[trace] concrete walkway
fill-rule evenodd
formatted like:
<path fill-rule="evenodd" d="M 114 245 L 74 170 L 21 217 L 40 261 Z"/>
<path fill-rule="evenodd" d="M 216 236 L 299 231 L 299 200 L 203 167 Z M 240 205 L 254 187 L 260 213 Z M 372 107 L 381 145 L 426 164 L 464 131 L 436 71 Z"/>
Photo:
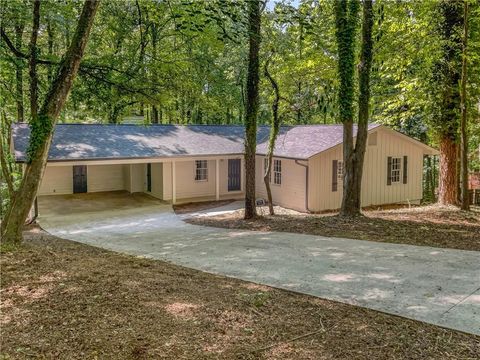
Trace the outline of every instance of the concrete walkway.
<path fill-rule="evenodd" d="M 480 335 L 480 252 L 423 247 L 285 233 L 268 233 L 211 228 L 187 224 L 174 214 L 170 206 L 146 196 L 134 196 L 121 193 L 102 195 L 90 194 L 46 197 L 40 198 L 40 224 L 47 231 L 57 236 L 116 251 L 170 262 L 192 268 L 361 306 L 475 334 Z"/>

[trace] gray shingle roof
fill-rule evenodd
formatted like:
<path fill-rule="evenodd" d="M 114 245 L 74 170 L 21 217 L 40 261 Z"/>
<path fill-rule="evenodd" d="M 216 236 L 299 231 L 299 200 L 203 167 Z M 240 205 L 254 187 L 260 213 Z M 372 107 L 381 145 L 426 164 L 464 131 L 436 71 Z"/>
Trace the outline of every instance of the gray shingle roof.
<path fill-rule="evenodd" d="M 244 130 L 243 126 L 219 125 L 152 125 L 148 126 L 126 125 L 67 124 L 57 124 L 49 154 L 49 161 L 84 160 L 140 158 L 190 156 L 234 154 L 242 154 L 244 147 Z M 312 156 L 342 142 L 343 129 L 341 125 L 306 125 L 304 126 L 286 126 L 281 128 L 274 152 L 276 156 L 300 159 L 307 159 Z M 12 133 L 15 159 L 20 162 L 24 161 L 30 130 L 27 124 L 21 123 L 12 125 Z M 269 134 L 269 128 L 263 126 L 258 129 L 257 141 L 258 145 L 258 154 L 266 154 Z M 370 129 L 379 126 L 371 123 Z"/>

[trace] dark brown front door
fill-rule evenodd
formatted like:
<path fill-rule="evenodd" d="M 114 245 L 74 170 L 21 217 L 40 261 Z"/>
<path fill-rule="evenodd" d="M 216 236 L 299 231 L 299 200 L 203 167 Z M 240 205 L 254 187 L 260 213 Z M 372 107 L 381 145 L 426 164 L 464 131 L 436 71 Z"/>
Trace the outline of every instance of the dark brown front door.
<path fill-rule="evenodd" d="M 147 166 L 147 191 L 150 192 L 152 191 L 152 187 L 151 176 L 152 175 L 151 168 L 151 163 L 148 163 Z"/>
<path fill-rule="evenodd" d="M 86 193 L 87 191 L 87 166 L 85 165 L 81 165 L 79 166 L 73 166 L 73 193 Z"/>
<path fill-rule="evenodd" d="M 228 191 L 237 191 L 241 190 L 241 159 L 229 159 L 228 162 Z"/>

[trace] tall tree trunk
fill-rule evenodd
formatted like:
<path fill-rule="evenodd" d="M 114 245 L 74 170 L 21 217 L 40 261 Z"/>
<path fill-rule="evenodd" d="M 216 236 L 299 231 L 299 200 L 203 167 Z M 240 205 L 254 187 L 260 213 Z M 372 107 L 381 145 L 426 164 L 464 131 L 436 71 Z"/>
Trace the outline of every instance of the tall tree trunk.
<path fill-rule="evenodd" d="M 467 65 L 468 27 L 468 0 L 464 0 L 464 27 L 463 40 L 462 63 L 461 88 L 461 121 L 460 125 L 461 143 L 460 150 L 461 154 L 460 158 L 461 160 L 460 164 L 461 174 L 460 178 L 461 198 L 461 208 L 464 210 L 469 210 L 470 206 L 468 186 L 468 148 L 467 125 L 467 92 L 466 88 L 467 82 Z"/>
<path fill-rule="evenodd" d="M 457 170 L 456 172 L 457 164 L 457 146 L 455 140 L 448 136 L 445 136 L 440 139 L 440 151 L 439 174 L 439 203 L 445 205 L 457 203 Z"/>
<path fill-rule="evenodd" d="M 359 101 L 358 124 L 355 147 L 353 152 L 351 165 L 352 167 L 350 176 L 348 176 L 348 180 L 344 182 L 344 189 L 342 201 L 341 216 L 356 216 L 361 214 L 361 188 L 363 173 L 363 167 L 367 141 L 369 113 L 370 91 L 370 79 L 373 51 L 372 29 L 373 27 L 373 4 L 372 0 L 363 0 L 363 7 L 362 42 L 359 70 Z"/>
<path fill-rule="evenodd" d="M 279 131 L 280 124 L 278 112 L 279 105 L 280 99 L 280 94 L 278 84 L 268 71 L 268 60 L 266 60 L 264 68 L 264 73 L 268 80 L 269 80 L 274 91 L 274 99 L 272 105 L 272 115 L 273 115 L 270 133 L 267 155 L 266 157 L 267 161 L 267 168 L 264 174 L 264 178 L 263 178 L 266 188 L 268 200 L 269 211 L 270 215 L 274 215 L 273 199 L 270 186 L 271 172 L 276 139 L 278 135 Z"/>
<path fill-rule="evenodd" d="M 16 78 L 16 96 L 17 118 L 17 122 L 24 122 L 24 106 L 23 83 L 23 60 L 21 57 L 17 56 L 15 64 Z M 23 36 L 24 28 L 24 23 L 19 23 L 15 28 L 15 45 L 18 50 L 22 51 Z"/>
<path fill-rule="evenodd" d="M 260 0 L 252 0 L 248 2 L 249 22 L 249 48 L 248 67 L 246 97 L 245 122 L 245 175 L 246 179 L 245 194 L 245 219 L 250 219 L 256 216 L 255 187 L 255 162 L 256 146 L 257 124 L 259 97 L 259 53 L 261 37 L 260 32 L 261 27 L 260 4 Z"/>
<path fill-rule="evenodd" d="M 359 0 L 337 0 L 335 4 L 336 36 L 338 52 L 338 72 L 340 80 L 339 92 L 338 96 L 340 121 L 343 123 L 343 158 L 344 166 L 342 212 L 344 208 L 349 209 L 354 187 L 354 157 L 353 134 L 354 110 L 353 106 L 355 87 L 354 82 L 355 60 L 355 46 L 358 20 Z"/>
<path fill-rule="evenodd" d="M 439 14 L 439 24 L 438 29 L 442 52 L 442 56 L 436 64 L 433 70 L 434 82 L 434 89 L 439 92 L 434 104 L 437 108 L 437 115 L 434 120 L 438 134 L 440 145 L 439 184 L 439 203 L 446 205 L 458 205 L 457 157 L 457 150 L 459 126 L 458 111 L 460 107 L 460 100 L 461 64 L 462 40 L 461 31 L 463 27 L 463 0 L 439 0 L 437 6 Z"/>
<path fill-rule="evenodd" d="M 8 165 L 6 154 L 8 147 L 8 141 L 10 138 L 7 130 L 5 134 L 3 130 L 11 126 L 7 120 L 5 111 L 4 110 L 1 112 L 0 127 L 0 165 L 2 172 L 0 175 L 2 175 L 7 185 L 8 193 L 10 199 L 13 197 L 14 191 L 12 175 L 11 169 Z M 4 143 L 4 138 L 7 143 Z"/>
<path fill-rule="evenodd" d="M 8 242 L 20 242 L 22 238 L 22 229 L 35 198 L 47 163 L 48 153 L 52 139 L 55 125 L 58 117 L 66 101 L 79 67 L 83 55 L 98 6 L 100 0 L 86 0 L 83 7 L 72 42 L 60 66 L 56 77 L 52 83 L 37 117 L 32 118 L 30 138 L 27 154 L 27 165 L 19 188 L 8 210 L 2 226 L 2 240 Z"/>
<path fill-rule="evenodd" d="M 153 61 L 156 62 L 158 54 L 157 48 L 158 40 L 158 29 L 156 24 L 152 22 L 151 27 L 151 31 L 150 33 L 151 37 Z M 157 124 L 159 123 L 159 114 L 157 104 L 152 104 L 152 123 Z M 152 74 L 154 86 L 156 89 L 158 85 L 158 73 L 156 63 L 153 64 Z"/>
<path fill-rule="evenodd" d="M 40 24 L 40 1 L 33 1 L 33 22 L 30 43 L 29 47 L 30 47 L 29 71 L 30 81 L 30 100 L 31 118 L 32 120 L 37 117 L 38 109 L 38 77 L 36 68 L 37 64 L 38 52 L 37 43 L 38 35 Z"/>
<path fill-rule="evenodd" d="M 152 123 L 155 124 L 159 124 L 159 114 L 158 109 L 156 105 L 152 105 Z"/>
<path fill-rule="evenodd" d="M 51 18 L 52 17 L 47 17 L 47 25 L 48 45 L 48 54 L 50 58 L 52 58 L 54 54 L 54 29 L 53 22 Z M 53 81 L 54 71 L 53 73 L 54 69 L 52 66 L 48 68 L 48 80 L 49 82 Z"/>

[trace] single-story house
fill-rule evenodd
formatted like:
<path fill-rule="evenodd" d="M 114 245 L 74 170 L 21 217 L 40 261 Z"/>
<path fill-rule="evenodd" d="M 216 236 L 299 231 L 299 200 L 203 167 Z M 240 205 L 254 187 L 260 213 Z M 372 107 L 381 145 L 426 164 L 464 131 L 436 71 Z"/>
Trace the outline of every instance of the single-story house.
<path fill-rule="evenodd" d="M 244 196 L 245 173 L 244 168 L 244 130 L 243 126 L 219 125 L 151 125 L 147 126 L 129 125 L 59 124 L 56 128 L 48 159 L 46 170 L 39 189 L 39 195 L 47 195 L 124 190 L 131 192 L 145 192 L 156 198 L 174 203 L 239 198 Z M 294 210 L 315 212 L 339 208 L 341 204 L 343 167 L 342 154 L 343 127 L 339 125 L 301 125 L 281 127 L 275 149 L 271 180 L 271 186 L 274 203 Z M 419 203 L 422 197 L 423 157 L 438 154 L 436 150 L 414 139 L 381 125 L 371 123 L 369 127 L 362 188 L 362 206 L 402 203 Z M 263 176 L 270 128 L 261 126 L 257 131 L 256 184 L 257 198 L 266 198 Z M 16 161 L 20 163 L 25 162 L 30 130 L 26 123 L 13 124 L 11 149 Z"/>

